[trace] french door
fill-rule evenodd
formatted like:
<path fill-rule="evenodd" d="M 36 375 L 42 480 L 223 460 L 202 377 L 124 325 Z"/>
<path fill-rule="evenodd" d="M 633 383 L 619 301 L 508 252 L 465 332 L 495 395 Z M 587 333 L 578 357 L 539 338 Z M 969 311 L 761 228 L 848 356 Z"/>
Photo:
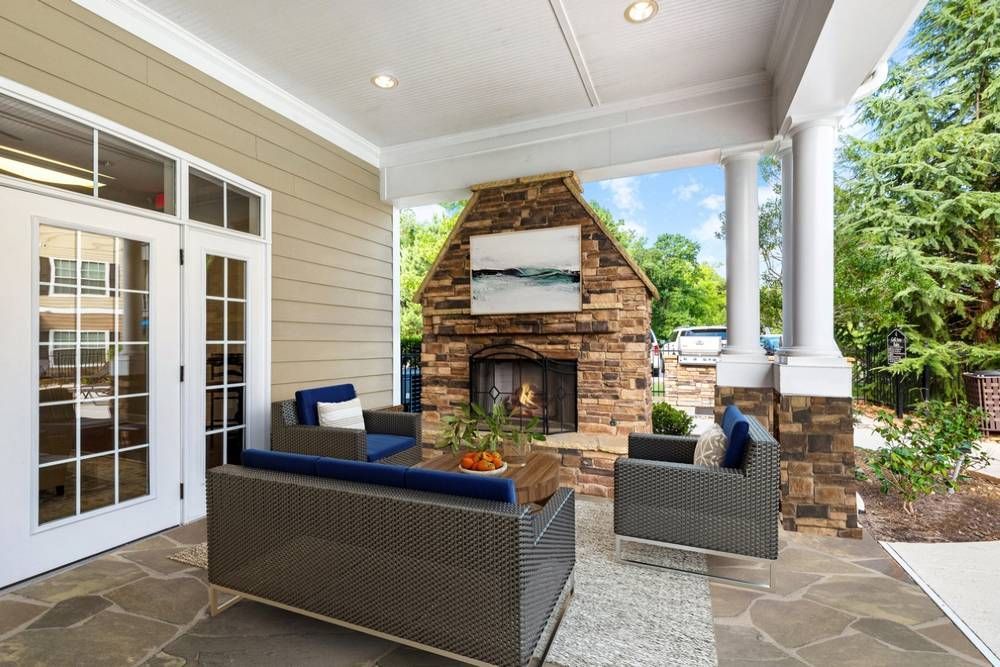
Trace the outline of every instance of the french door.
<path fill-rule="evenodd" d="M 185 309 L 185 445 L 183 518 L 185 522 L 205 515 L 205 474 L 207 469 L 228 463 L 239 463 L 244 448 L 268 448 L 268 380 L 264 373 L 269 335 L 267 324 L 269 320 L 265 269 L 266 245 L 261 242 L 190 225 L 185 231 L 185 260 L 184 283 Z"/>
<path fill-rule="evenodd" d="M 0 186 L 2 241 L 0 245 L 0 310 L 4 319 L 0 339 L 0 429 L 0 537 L 0 587 L 178 524 L 180 516 L 181 423 L 180 227 L 171 223 Z"/>

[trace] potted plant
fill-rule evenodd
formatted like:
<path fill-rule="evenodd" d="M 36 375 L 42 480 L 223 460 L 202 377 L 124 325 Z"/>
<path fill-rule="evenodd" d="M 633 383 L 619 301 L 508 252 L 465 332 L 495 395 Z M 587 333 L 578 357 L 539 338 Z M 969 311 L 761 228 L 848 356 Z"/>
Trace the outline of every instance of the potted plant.
<path fill-rule="evenodd" d="M 495 402 L 489 413 L 477 404 L 463 404 L 457 413 L 443 418 L 443 427 L 436 446 L 440 448 L 450 447 L 455 455 L 465 451 L 460 460 L 460 467 L 485 472 L 495 470 L 508 465 L 523 466 L 530 454 L 532 442 L 545 440 L 545 436 L 537 431 L 540 418 L 534 417 L 523 424 L 514 424 L 513 412 L 509 412 L 504 402 Z"/>

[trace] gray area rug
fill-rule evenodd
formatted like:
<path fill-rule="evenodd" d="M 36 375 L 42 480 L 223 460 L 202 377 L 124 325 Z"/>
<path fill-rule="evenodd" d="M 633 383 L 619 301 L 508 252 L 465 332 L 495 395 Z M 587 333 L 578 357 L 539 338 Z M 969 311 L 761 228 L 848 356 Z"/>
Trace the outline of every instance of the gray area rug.
<path fill-rule="evenodd" d="M 716 665 L 714 629 L 709 586 L 702 577 L 659 571 L 614 561 L 613 503 L 583 499 L 578 495 L 576 504 L 577 520 L 577 557 L 574 598 L 556 634 L 545 663 L 547 667 L 647 667 Z M 629 558 L 694 571 L 705 571 L 704 555 L 642 545 L 629 545 L 625 553 Z"/>

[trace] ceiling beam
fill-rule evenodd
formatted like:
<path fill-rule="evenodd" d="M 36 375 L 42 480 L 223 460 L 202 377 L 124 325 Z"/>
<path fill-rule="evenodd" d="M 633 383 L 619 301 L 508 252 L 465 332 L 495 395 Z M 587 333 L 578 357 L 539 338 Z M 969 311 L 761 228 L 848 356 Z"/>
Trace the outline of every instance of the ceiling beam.
<path fill-rule="evenodd" d="M 592 107 L 600 106 L 600 100 L 574 31 L 564 4 L 562 0 L 548 0 L 557 21 L 570 54 L 573 60 L 581 82 Z"/>

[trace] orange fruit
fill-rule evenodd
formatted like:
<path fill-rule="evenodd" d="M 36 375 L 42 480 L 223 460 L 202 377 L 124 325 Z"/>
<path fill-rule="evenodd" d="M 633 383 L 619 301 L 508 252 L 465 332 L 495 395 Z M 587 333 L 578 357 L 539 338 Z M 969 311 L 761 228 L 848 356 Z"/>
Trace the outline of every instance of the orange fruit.
<path fill-rule="evenodd" d="M 460 464 L 462 468 L 469 469 L 473 469 L 476 463 L 475 459 L 471 455 L 467 455 L 462 458 Z"/>
<path fill-rule="evenodd" d="M 481 460 L 476 466 L 476 470 L 481 471 L 488 471 L 496 469 L 496 465 L 492 462 L 485 460 Z"/>

